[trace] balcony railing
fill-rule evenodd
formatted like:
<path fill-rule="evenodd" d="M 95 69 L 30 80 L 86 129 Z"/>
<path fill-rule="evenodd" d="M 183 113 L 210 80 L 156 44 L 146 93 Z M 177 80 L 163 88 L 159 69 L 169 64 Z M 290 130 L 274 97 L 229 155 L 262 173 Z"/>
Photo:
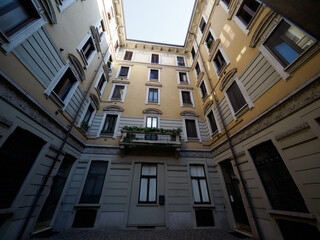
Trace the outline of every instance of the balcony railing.
<path fill-rule="evenodd" d="M 165 130 L 163 129 L 149 128 L 127 127 L 122 128 L 122 136 L 121 143 L 124 144 L 133 144 L 137 143 L 144 144 L 155 144 L 176 145 L 181 145 L 180 138 L 180 134 L 181 130 L 179 129 Z"/>

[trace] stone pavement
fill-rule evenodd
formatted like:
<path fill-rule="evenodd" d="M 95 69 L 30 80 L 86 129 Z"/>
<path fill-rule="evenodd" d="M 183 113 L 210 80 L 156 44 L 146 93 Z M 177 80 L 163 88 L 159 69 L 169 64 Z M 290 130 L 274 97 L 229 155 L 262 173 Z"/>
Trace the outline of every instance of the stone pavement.
<path fill-rule="evenodd" d="M 187 229 L 185 230 L 69 230 L 65 232 L 56 234 L 50 237 L 46 238 L 33 238 L 30 240 L 41 240 L 45 239 L 52 240 L 237 240 L 241 239 L 248 240 L 252 238 L 246 238 L 237 237 L 231 234 L 227 231 L 219 229 Z"/>

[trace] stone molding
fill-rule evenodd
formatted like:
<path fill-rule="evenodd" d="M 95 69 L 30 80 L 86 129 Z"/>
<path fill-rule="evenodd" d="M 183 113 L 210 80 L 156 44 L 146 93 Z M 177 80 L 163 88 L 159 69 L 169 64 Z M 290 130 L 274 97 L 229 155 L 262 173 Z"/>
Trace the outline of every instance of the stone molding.
<path fill-rule="evenodd" d="M 198 114 L 192 111 L 184 111 L 179 114 L 182 116 L 196 117 L 200 116 Z"/>
<path fill-rule="evenodd" d="M 213 101 L 208 101 L 205 105 L 203 109 L 203 114 L 205 115 L 213 104 Z"/>
<path fill-rule="evenodd" d="M 275 139 L 278 141 L 284 138 L 294 134 L 302 130 L 309 128 L 309 127 L 308 123 L 303 123 L 298 125 L 297 125 L 292 128 L 289 129 L 275 136 Z"/>
<path fill-rule="evenodd" d="M 111 111 L 122 112 L 125 110 L 121 107 L 113 105 L 109 105 L 111 106 L 107 106 L 102 109 L 105 111 Z"/>
<path fill-rule="evenodd" d="M 163 111 L 153 108 L 148 108 L 142 111 L 144 112 L 142 113 L 147 114 L 160 114 L 161 116 L 162 112 Z"/>
<path fill-rule="evenodd" d="M 94 104 L 97 110 L 100 108 L 100 102 L 98 98 L 95 94 L 90 93 L 90 98 Z"/>
<path fill-rule="evenodd" d="M 221 91 L 225 90 L 224 89 L 227 85 L 229 81 L 233 79 L 234 76 L 237 72 L 237 68 L 231 68 L 233 69 L 229 70 L 223 78 L 220 85 L 219 90 Z"/>

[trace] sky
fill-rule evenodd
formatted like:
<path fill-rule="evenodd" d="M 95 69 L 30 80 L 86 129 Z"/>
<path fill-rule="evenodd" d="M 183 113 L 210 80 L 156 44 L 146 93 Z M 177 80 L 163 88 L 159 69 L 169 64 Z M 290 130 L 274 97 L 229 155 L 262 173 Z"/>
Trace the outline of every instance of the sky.
<path fill-rule="evenodd" d="M 188 28 L 194 4 L 195 0 L 122 0 L 123 4 L 127 39 L 155 42 L 178 45 L 184 45 L 184 43 Z"/>

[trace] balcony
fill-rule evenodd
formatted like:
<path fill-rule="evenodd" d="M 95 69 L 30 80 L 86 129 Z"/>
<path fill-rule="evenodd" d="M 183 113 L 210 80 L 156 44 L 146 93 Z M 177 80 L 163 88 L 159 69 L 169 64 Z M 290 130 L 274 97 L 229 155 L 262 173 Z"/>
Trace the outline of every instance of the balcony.
<path fill-rule="evenodd" d="M 120 144 L 125 152 L 125 154 L 129 150 L 135 150 L 141 153 L 142 152 L 146 153 L 149 151 L 159 151 L 174 152 L 174 157 L 178 158 L 181 145 L 180 138 L 181 129 L 172 129 L 168 130 L 155 128 L 149 128 L 131 127 L 125 126 L 122 130 L 122 139 L 120 140 Z"/>

